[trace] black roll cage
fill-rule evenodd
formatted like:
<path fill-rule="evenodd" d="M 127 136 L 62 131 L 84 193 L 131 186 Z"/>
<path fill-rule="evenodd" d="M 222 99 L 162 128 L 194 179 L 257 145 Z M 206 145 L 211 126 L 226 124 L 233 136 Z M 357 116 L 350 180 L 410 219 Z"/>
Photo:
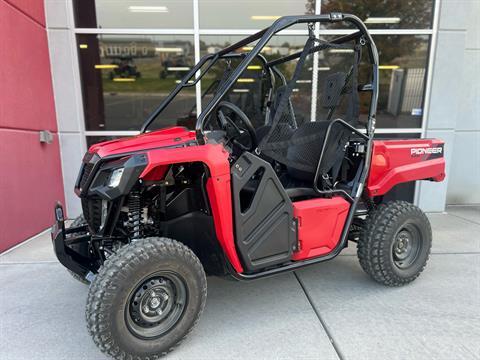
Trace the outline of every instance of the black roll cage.
<path fill-rule="evenodd" d="M 371 83 L 358 90 L 365 91 L 371 91 L 372 95 L 369 111 L 367 127 L 367 137 L 372 137 L 375 129 L 375 120 L 378 95 L 378 53 L 372 38 L 363 22 L 355 15 L 340 13 L 329 13 L 331 14 L 313 15 L 285 16 L 278 19 L 268 28 L 262 30 L 248 37 L 213 54 L 206 55 L 188 72 L 174 89 L 150 115 L 142 125 L 140 132 L 144 133 L 156 118 L 170 103 L 183 88 L 195 86 L 219 58 L 238 57 L 239 54 L 229 54 L 232 52 L 252 42 L 259 40 L 251 51 L 240 55 L 244 58 L 218 90 L 213 98 L 199 115 L 197 119 L 195 129 L 198 143 L 205 144 L 205 137 L 203 131 L 204 122 L 221 100 L 224 95 L 235 83 L 248 66 L 256 57 L 261 59 L 268 68 L 300 57 L 301 51 L 267 63 L 260 53 L 263 48 L 275 34 L 296 24 L 305 23 L 324 23 L 345 21 L 355 25 L 359 31 L 333 39 L 332 43 L 338 44 L 362 38 L 368 50 L 369 59 L 372 66 L 372 76 Z M 311 49 L 312 53 L 319 50 L 315 47 Z M 199 76 L 194 75 L 201 70 Z M 201 68 L 206 64 L 205 70 Z"/>
<path fill-rule="evenodd" d="M 340 195 L 351 203 L 350 209 L 344 225 L 339 243 L 328 255 L 293 263 L 277 268 L 267 270 L 254 274 L 238 274 L 232 269 L 231 274 L 238 279 L 245 280 L 268 276 L 278 273 L 288 271 L 334 258 L 346 245 L 351 224 L 356 214 L 357 205 L 363 193 L 364 185 L 370 169 L 371 155 L 375 128 L 379 81 L 378 67 L 379 63 L 377 49 L 373 40 L 364 23 L 355 15 L 334 12 L 329 14 L 292 16 L 285 16 L 278 19 L 269 27 L 215 53 L 204 56 L 189 72 L 169 95 L 146 120 L 141 129 L 141 133 L 145 132 L 158 115 L 172 100 L 182 88 L 195 85 L 219 58 L 228 57 L 230 53 L 252 42 L 259 40 L 250 52 L 243 54 L 244 58 L 217 91 L 213 98 L 198 117 L 195 129 L 198 144 L 206 144 L 205 135 L 203 129 L 204 122 L 252 61 L 259 56 L 270 71 L 277 65 L 300 57 L 302 51 L 266 63 L 260 52 L 272 36 L 281 31 L 296 24 L 305 23 L 309 24 L 322 23 L 332 23 L 344 21 L 352 24 L 359 30 L 350 34 L 336 38 L 331 43 L 339 44 L 354 40 L 367 47 L 369 61 L 372 68 L 370 83 L 358 85 L 358 91 L 372 92 L 366 129 L 366 133 L 361 132 L 350 124 L 340 119 L 335 119 L 329 124 L 321 152 L 314 180 L 314 191 L 325 196 Z M 320 168 L 332 127 L 337 124 L 343 126 L 364 140 L 366 144 L 363 168 L 357 182 L 350 193 L 340 189 L 334 189 L 326 190 L 317 188 L 320 175 Z M 201 73 L 193 81 L 189 80 L 209 61 L 211 61 Z M 318 51 L 318 47 L 312 47 L 310 53 Z"/>
<path fill-rule="evenodd" d="M 145 121 L 141 129 L 141 133 L 145 132 L 149 126 L 183 88 L 195 86 L 209 69 L 221 58 L 233 58 L 243 57 L 242 61 L 232 72 L 225 82 L 221 83 L 213 98 L 197 118 L 195 129 L 198 144 L 205 144 L 204 123 L 211 113 L 249 65 L 255 58 L 259 58 L 270 71 L 278 72 L 275 66 L 282 63 L 293 60 L 301 56 L 302 51 L 297 52 L 269 62 L 260 54 L 261 50 L 275 34 L 296 24 L 305 23 L 312 25 L 316 23 L 331 23 L 344 21 L 355 25 L 358 31 L 334 39 L 330 43 L 339 44 L 354 40 L 360 40 L 361 44 L 367 46 L 369 59 L 372 67 L 372 75 L 370 84 L 359 85 L 358 91 L 371 91 L 371 98 L 367 123 L 365 134 L 341 119 L 335 119 L 329 125 L 321 153 L 315 177 L 314 189 L 319 193 L 327 195 L 338 193 L 352 202 L 357 198 L 356 194 L 349 194 L 342 190 L 322 190 L 318 188 L 318 181 L 320 177 L 320 166 L 322 162 L 329 135 L 333 126 L 337 124 L 343 126 L 365 140 L 367 144 L 367 150 L 366 159 L 356 192 L 361 194 L 363 190 L 363 185 L 369 170 L 371 149 L 371 143 L 374 136 L 378 95 L 378 53 L 374 42 L 364 23 L 356 15 L 333 12 L 329 14 L 314 15 L 285 16 L 278 19 L 268 28 L 262 30 L 248 37 L 213 54 L 206 55 L 190 70 L 173 90 Z M 231 52 L 257 40 L 260 40 L 249 53 L 237 54 Z M 318 52 L 319 46 L 311 48 L 310 53 Z M 195 74 L 200 71 L 205 64 L 207 64 L 204 70 L 195 78 Z"/>

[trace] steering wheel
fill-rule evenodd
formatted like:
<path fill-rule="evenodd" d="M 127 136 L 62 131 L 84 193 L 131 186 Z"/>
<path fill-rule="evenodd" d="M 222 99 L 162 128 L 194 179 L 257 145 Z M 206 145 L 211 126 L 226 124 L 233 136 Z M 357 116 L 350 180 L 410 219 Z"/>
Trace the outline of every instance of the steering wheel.
<path fill-rule="evenodd" d="M 223 101 L 218 104 L 216 112 L 218 120 L 222 128 L 234 144 L 244 151 L 252 151 L 256 148 L 258 144 L 255 130 L 248 116 L 238 107 L 232 103 L 227 101 Z M 250 147 L 244 144 L 238 139 L 243 137 L 245 133 L 249 135 L 250 141 Z M 234 120 L 229 116 L 224 113 L 223 109 L 227 109 L 236 115 Z"/>

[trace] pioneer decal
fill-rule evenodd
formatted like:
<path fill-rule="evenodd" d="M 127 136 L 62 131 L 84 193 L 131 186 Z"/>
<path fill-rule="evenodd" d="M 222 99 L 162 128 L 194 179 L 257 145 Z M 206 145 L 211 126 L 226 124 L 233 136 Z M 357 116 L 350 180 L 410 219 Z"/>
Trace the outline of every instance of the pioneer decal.
<path fill-rule="evenodd" d="M 439 145 L 441 146 L 429 147 L 410 148 L 410 155 L 413 157 L 418 157 L 423 156 L 425 161 L 425 159 L 430 159 L 434 158 L 443 157 L 443 144 Z"/>

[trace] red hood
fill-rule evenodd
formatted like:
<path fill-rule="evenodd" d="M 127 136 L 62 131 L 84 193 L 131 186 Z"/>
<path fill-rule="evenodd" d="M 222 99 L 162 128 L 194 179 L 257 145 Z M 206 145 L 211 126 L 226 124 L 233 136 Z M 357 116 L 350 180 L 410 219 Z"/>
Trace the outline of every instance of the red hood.
<path fill-rule="evenodd" d="M 89 152 L 96 153 L 102 158 L 106 156 L 145 150 L 176 145 L 190 141 L 195 140 L 195 133 L 183 127 L 173 127 L 131 137 L 119 139 L 98 143 L 93 145 L 89 148 Z"/>

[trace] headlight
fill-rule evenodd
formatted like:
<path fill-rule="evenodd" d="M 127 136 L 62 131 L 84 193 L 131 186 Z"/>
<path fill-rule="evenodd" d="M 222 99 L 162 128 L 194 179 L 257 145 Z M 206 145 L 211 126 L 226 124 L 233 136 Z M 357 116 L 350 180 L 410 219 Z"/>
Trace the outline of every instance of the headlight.
<path fill-rule="evenodd" d="M 119 168 L 117 169 L 116 169 L 112 172 L 110 177 L 107 183 L 107 186 L 111 188 L 115 188 L 116 187 L 120 184 L 121 178 L 124 172 L 124 168 Z"/>
<path fill-rule="evenodd" d="M 140 175 L 147 165 L 148 161 L 146 154 L 135 154 L 133 155 L 125 156 L 111 161 L 107 160 L 100 167 L 94 176 L 88 188 L 87 196 L 96 195 L 106 200 L 114 200 L 120 196 L 128 194 L 132 188 L 138 181 Z"/>

